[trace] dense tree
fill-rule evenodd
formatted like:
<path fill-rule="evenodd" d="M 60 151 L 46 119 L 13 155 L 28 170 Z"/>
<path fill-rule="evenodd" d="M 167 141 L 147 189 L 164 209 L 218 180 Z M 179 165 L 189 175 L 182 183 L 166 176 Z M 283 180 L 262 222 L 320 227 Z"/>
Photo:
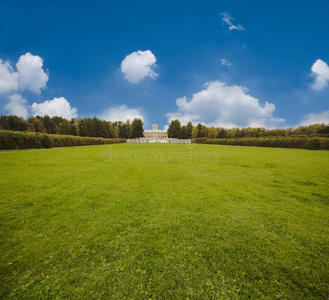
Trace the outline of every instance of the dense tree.
<path fill-rule="evenodd" d="M 200 123 L 199 124 L 198 122 L 197 127 L 198 132 L 197 137 L 200 138 L 206 137 L 206 126 L 205 126 Z"/>
<path fill-rule="evenodd" d="M 5 115 L 1 115 L 0 120 L 0 129 L 3 130 L 12 130 L 9 126 L 7 122 L 7 116 Z"/>
<path fill-rule="evenodd" d="M 109 138 L 118 138 L 119 136 L 119 131 L 118 127 L 114 126 L 113 123 L 109 122 L 108 121 L 109 127 Z"/>
<path fill-rule="evenodd" d="M 16 129 L 19 131 L 27 131 L 28 126 L 27 125 L 27 124 L 22 117 L 18 118 L 16 120 Z"/>
<path fill-rule="evenodd" d="M 80 127 L 81 121 L 80 119 L 71 119 L 72 129 L 73 135 L 78 136 L 80 131 Z"/>
<path fill-rule="evenodd" d="M 92 136 L 95 137 L 104 137 L 106 134 L 103 125 L 102 121 L 100 120 L 95 116 L 92 120 Z"/>
<path fill-rule="evenodd" d="M 118 128 L 118 134 L 119 138 L 126 138 L 126 128 L 124 122 L 120 121 L 117 121 L 113 123 L 113 126 L 117 128 Z"/>
<path fill-rule="evenodd" d="M 70 121 L 58 116 L 50 117 L 48 115 L 42 116 L 32 116 L 25 120 L 21 117 L 0 115 L 0 130 L 27 131 L 55 134 L 57 133 L 82 136 L 112 138 L 122 138 L 143 137 L 143 123 L 141 119 L 134 119 L 132 123 L 129 121 L 125 122 L 119 121 L 112 123 L 108 121 L 101 120 L 96 117 L 92 118 L 74 119 Z M 307 126 L 300 126 L 296 128 L 277 129 L 253 128 L 249 127 L 243 128 L 234 128 L 228 129 L 211 127 L 207 127 L 199 122 L 195 128 L 190 121 L 186 126 L 181 126 L 180 120 L 173 120 L 168 127 L 168 136 L 174 138 L 247 138 L 270 137 L 294 137 L 298 138 L 307 137 L 329 137 L 329 124 L 315 124 Z"/>
<path fill-rule="evenodd" d="M 193 126 L 191 122 L 189 122 L 187 123 L 188 133 L 188 138 L 191 138 L 192 136 L 192 134 Z"/>
<path fill-rule="evenodd" d="M 217 129 L 214 127 L 210 127 L 209 129 L 208 127 L 207 136 L 207 137 L 212 138 L 216 138 L 217 136 Z"/>
<path fill-rule="evenodd" d="M 119 136 L 119 132 L 118 127 L 113 126 L 113 134 L 114 134 L 113 138 L 118 138 Z"/>
<path fill-rule="evenodd" d="M 93 137 L 94 135 L 93 124 L 92 119 L 88 118 L 83 118 L 81 121 L 80 136 L 86 136 Z"/>
<path fill-rule="evenodd" d="M 52 119 L 56 126 L 59 127 L 60 123 L 62 123 L 62 122 L 64 118 L 62 117 L 61 117 L 56 116 L 52 117 Z"/>
<path fill-rule="evenodd" d="M 189 128 L 187 126 L 183 125 L 182 127 L 181 125 L 180 134 L 180 138 L 182 139 L 186 139 L 190 138 L 189 132 Z"/>
<path fill-rule="evenodd" d="M 124 123 L 125 129 L 125 137 L 123 138 L 131 139 L 133 136 L 133 132 L 132 123 L 131 125 L 130 120 L 127 120 L 125 124 Z"/>
<path fill-rule="evenodd" d="M 58 128 L 53 119 L 51 118 L 47 115 L 45 115 L 42 120 L 43 120 L 43 125 L 47 131 L 48 134 L 56 134 L 58 130 Z"/>
<path fill-rule="evenodd" d="M 227 133 L 225 129 L 223 128 L 218 128 L 217 134 L 217 138 L 225 138 L 227 137 Z"/>
<path fill-rule="evenodd" d="M 6 130 L 21 131 L 27 131 L 28 127 L 27 123 L 26 123 L 22 117 L 19 117 L 12 115 L 9 116 L 1 115 L 0 122 L 0 129 Z"/>
<path fill-rule="evenodd" d="M 42 119 L 39 117 L 30 116 L 28 120 L 27 119 L 28 131 L 36 132 L 47 133 L 47 131 L 43 124 Z"/>
<path fill-rule="evenodd" d="M 196 127 L 198 132 L 197 135 L 198 138 L 202 138 L 201 137 L 202 124 L 200 123 L 198 123 Z"/>
<path fill-rule="evenodd" d="M 234 128 L 228 129 L 227 132 L 227 137 L 230 138 L 234 138 L 238 137 L 237 133 L 237 129 L 235 126 Z"/>
<path fill-rule="evenodd" d="M 102 136 L 100 137 L 109 138 L 110 134 L 109 122 L 105 121 L 102 121 Z"/>
<path fill-rule="evenodd" d="M 143 125 L 144 127 L 143 121 L 139 118 L 135 118 L 132 122 L 132 137 L 135 138 L 143 137 L 144 136 L 144 132 Z"/>
<path fill-rule="evenodd" d="M 254 128 L 248 127 L 246 128 L 242 128 L 241 130 L 243 137 L 256 137 L 258 133 L 258 132 L 257 128 Z"/>
<path fill-rule="evenodd" d="M 171 122 L 169 126 L 167 131 L 168 133 L 168 137 L 171 138 L 180 138 L 180 132 L 181 124 L 179 120 L 177 119 L 172 121 Z"/>
<path fill-rule="evenodd" d="M 73 135 L 73 130 L 71 122 L 65 119 L 64 118 L 60 124 L 59 123 L 59 128 L 58 130 L 59 134 L 68 135 Z"/>
<path fill-rule="evenodd" d="M 191 134 L 192 139 L 193 139 L 197 138 L 198 134 L 198 130 L 197 127 L 193 127 L 192 132 L 192 136 Z"/>

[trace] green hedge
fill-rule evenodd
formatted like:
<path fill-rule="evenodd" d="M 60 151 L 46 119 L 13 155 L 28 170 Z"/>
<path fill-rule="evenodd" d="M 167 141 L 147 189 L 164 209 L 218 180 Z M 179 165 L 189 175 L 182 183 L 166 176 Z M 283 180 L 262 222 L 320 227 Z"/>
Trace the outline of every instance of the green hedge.
<path fill-rule="evenodd" d="M 232 139 L 228 139 L 222 138 L 224 139 L 195 139 L 196 143 L 211 144 L 231 145 L 246 146 L 268 147 L 289 148 L 305 149 L 314 150 L 329 150 L 329 138 L 250 138 Z"/>
<path fill-rule="evenodd" d="M 0 150 L 21 149 L 40 148 L 63 147 L 74 146 L 97 145 L 104 144 L 125 143 L 125 139 L 108 139 L 104 138 L 82 137 L 66 135 L 48 134 L 26 132 L 10 131 L 4 130 L 0 130 Z"/>
<path fill-rule="evenodd" d="M 210 139 L 206 137 L 202 137 L 204 138 L 195 138 L 194 141 L 198 144 L 204 144 L 206 140 Z"/>

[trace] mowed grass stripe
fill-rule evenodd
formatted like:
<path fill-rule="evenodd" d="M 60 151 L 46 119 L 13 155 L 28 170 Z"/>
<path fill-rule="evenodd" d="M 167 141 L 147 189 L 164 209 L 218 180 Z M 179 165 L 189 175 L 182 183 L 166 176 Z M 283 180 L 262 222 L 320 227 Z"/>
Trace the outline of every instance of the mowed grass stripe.
<path fill-rule="evenodd" d="M 329 152 L 286 149 L 200 145 L 190 149 L 184 145 L 172 144 L 119 144 L 113 145 L 64 148 L 44 151 L 15 151 L 0 154 L 1 178 L 0 202 L 1 234 L 1 281 L 0 298 L 9 299 L 66 299 L 235 299 L 279 298 L 286 299 L 325 299 L 328 295 L 329 283 L 329 221 Z M 209 154 L 209 159 L 205 161 L 193 155 L 199 150 Z M 149 153 L 161 153 L 167 161 L 159 161 Z M 220 160 L 212 159 L 214 151 L 221 151 Z"/>

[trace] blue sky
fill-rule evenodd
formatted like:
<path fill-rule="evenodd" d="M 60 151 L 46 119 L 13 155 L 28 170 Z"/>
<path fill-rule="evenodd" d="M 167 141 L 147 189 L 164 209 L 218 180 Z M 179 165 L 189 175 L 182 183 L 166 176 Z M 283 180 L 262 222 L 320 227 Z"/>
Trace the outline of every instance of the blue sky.
<path fill-rule="evenodd" d="M 1 2 L 0 20 L 0 114 L 19 114 L 25 117 L 34 114 L 60 114 L 66 117 L 98 117 L 110 120 L 138 116 L 143 118 L 147 130 L 155 120 L 163 128 L 171 119 L 178 118 L 184 123 L 189 121 L 224 127 L 241 126 L 286 127 L 319 122 L 329 123 L 329 1 L 112 1 L 12 1 Z"/>

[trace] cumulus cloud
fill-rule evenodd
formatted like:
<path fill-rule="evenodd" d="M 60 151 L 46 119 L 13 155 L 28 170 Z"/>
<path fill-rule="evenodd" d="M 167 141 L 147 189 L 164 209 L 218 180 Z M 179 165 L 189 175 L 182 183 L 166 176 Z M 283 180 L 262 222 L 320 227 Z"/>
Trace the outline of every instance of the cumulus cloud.
<path fill-rule="evenodd" d="M 220 14 L 223 16 L 222 21 L 228 25 L 229 25 L 229 29 L 230 31 L 233 30 L 243 31 L 246 29 L 241 25 L 234 25 L 232 22 L 233 18 L 228 14 L 224 12 Z"/>
<path fill-rule="evenodd" d="M 43 62 L 42 58 L 36 55 L 32 55 L 31 53 L 27 53 L 20 57 L 16 65 L 17 72 L 15 71 L 8 61 L 4 62 L 0 59 L 0 93 L 7 93 L 14 92 L 20 90 L 29 90 L 37 94 L 40 94 L 41 90 L 45 88 L 49 78 L 42 68 L 43 66 Z"/>
<path fill-rule="evenodd" d="M 283 119 L 275 118 L 273 114 L 275 110 L 275 104 L 267 102 L 261 104 L 259 100 L 247 94 L 247 88 L 235 85 L 229 86 L 223 82 L 215 81 L 204 84 L 204 90 L 193 95 L 189 101 L 186 97 L 179 98 L 175 101 L 178 109 L 177 112 L 167 113 L 168 122 L 175 119 L 179 119 L 183 123 L 190 121 L 194 123 L 200 122 L 208 125 L 224 127 L 228 128 L 233 127 L 247 126 L 258 127 L 274 127 L 278 124 L 285 121 Z"/>
<path fill-rule="evenodd" d="M 48 74 L 46 74 L 42 68 L 43 66 L 43 62 L 42 58 L 36 55 L 32 55 L 31 53 L 27 53 L 21 56 L 18 61 L 16 65 L 18 73 L 18 77 L 17 77 L 20 89 L 27 89 L 37 94 L 40 94 L 41 90 L 45 88 L 48 80 L 49 79 Z"/>
<path fill-rule="evenodd" d="M 59 97 L 61 98 L 55 98 L 52 100 L 47 100 L 44 102 L 39 104 L 35 103 L 32 104 L 31 109 L 33 115 L 41 115 L 39 116 L 47 115 L 51 117 L 56 116 L 60 116 L 67 119 L 75 118 L 78 116 L 77 113 L 77 108 L 71 108 L 71 107 L 70 103 L 63 97 Z"/>
<path fill-rule="evenodd" d="M 129 119 L 131 121 L 135 118 L 139 118 L 143 120 L 144 120 L 143 114 L 140 108 L 130 108 L 128 107 L 124 104 L 123 104 L 119 106 L 114 106 L 103 111 L 103 112 L 100 117 L 102 119 L 109 121 L 125 121 Z"/>
<path fill-rule="evenodd" d="M 300 125 L 305 126 L 316 124 L 316 123 L 321 124 L 329 124 L 329 110 L 321 113 L 316 114 L 314 113 L 312 113 L 308 114 L 301 123 Z"/>
<path fill-rule="evenodd" d="M 228 59 L 222 58 L 221 60 L 221 64 L 228 67 L 231 67 L 231 63 Z"/>
<path fill-rule="evenodd" d="M 10 114 L 25 118 L 29 115 L 28 114 L 27 100 L 22 97 L 21 95 L 16 94 L 8 96 L 9 102 L 9 103 L 3 108 L 9 112 L 9 114 Z"/>
<path fill-rule="evenodd" d="M 316 77 L 315 78 L 314 82 L 311 86 L 313 90 L 319 91 L 328 86 L 329 78 L 329 67 L 326 62 L 325 62 L 320 59 L 318 59 L 312 66 L 311 71 L 312 69 L 312 75 Z"/>
<path fill-rule="evenodd" d="M 125 57 L 121 64 L 121 70 L 124 75 L 125 79 L 134 84 L 138 83 L 146 77 L 150 77 L 152 79 L 156 79 L 158 75 L 152 70 L 152 68 L 156 62 L 156 58 L 150 50 L 140 51 L 134 52 L 130 54 Z"/>
<path fill-rule="evenodd" d="M 18 89 L 17 73 L 15 72 L 14 71 L 12 67 L 8 61 L 4 62 L 0 59 L 0 94 L 5 93 L 9 93 Z"/>

